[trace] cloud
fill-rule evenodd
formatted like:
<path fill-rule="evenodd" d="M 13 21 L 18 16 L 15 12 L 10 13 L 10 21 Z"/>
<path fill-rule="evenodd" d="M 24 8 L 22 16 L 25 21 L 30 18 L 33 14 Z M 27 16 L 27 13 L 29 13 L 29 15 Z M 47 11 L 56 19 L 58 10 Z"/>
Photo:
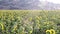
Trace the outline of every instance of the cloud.
<path fill-rule="evenodd" d="M 58 4 L 60 4 L 60 0 L 38 0 L 41 1 L 46 1 Z"/>
<path fill-rule="evenodd" d="M 60 0 L 46 0 L 49 2 L 56 3 L 56 4 L 60 4 Z"/>

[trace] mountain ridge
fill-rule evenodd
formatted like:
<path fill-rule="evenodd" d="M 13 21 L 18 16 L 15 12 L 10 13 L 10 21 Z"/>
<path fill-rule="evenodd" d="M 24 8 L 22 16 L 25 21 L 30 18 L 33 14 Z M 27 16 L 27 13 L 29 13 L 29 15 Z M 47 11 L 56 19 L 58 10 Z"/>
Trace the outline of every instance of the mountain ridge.
<path fill-rule="evenodd" d="M 7 1 L 1 0 L 0 3 L 0 9 L 8 9 L 12 10 L 16 9 L 21 10 L 55 10 L 60 9 L 60 4 L 56 4 L 49 2 L 42 1 L 36 0 L 5 0 Z"/>

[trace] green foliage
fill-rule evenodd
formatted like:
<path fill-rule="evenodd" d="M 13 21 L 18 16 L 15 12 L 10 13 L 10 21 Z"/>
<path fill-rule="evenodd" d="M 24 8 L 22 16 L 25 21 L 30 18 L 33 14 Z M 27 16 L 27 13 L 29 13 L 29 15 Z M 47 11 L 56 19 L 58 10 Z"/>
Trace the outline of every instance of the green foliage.
<path fill-rule="evenodd" d="M 56 34 L 60 34 L 60 12 L 58 11 L 47 11 L 33 10 L 0 10 L 0 34 L 46 34 L 46 30 L 50 30 L 51 29 L 55 30 Z"/>

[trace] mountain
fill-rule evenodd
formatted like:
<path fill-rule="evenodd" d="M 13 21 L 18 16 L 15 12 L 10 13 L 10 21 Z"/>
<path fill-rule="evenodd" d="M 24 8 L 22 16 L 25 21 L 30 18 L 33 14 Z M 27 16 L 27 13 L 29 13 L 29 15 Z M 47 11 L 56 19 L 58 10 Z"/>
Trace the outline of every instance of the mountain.
<path fill-rule="evenodd" d="M 55 10 L 60 9 L 60 4 L 50 3 L 52 2 L 45 1 L 33 0 L 0 0 L 0 9 L 13 9 L 26 10 L 43 10 L 41 9 L 46 10 Z"/>

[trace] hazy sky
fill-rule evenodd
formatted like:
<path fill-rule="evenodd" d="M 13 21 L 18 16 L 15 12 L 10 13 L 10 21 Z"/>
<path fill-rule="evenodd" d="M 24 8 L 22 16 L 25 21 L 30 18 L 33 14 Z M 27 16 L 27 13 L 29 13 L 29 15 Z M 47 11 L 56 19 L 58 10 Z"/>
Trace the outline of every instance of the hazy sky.
<path fill-rule="evenodd" d="M 58 4 L 60 4 L 60 0 L 42 0 L 40 1 L 45 1 L 52 2 Z"/>

